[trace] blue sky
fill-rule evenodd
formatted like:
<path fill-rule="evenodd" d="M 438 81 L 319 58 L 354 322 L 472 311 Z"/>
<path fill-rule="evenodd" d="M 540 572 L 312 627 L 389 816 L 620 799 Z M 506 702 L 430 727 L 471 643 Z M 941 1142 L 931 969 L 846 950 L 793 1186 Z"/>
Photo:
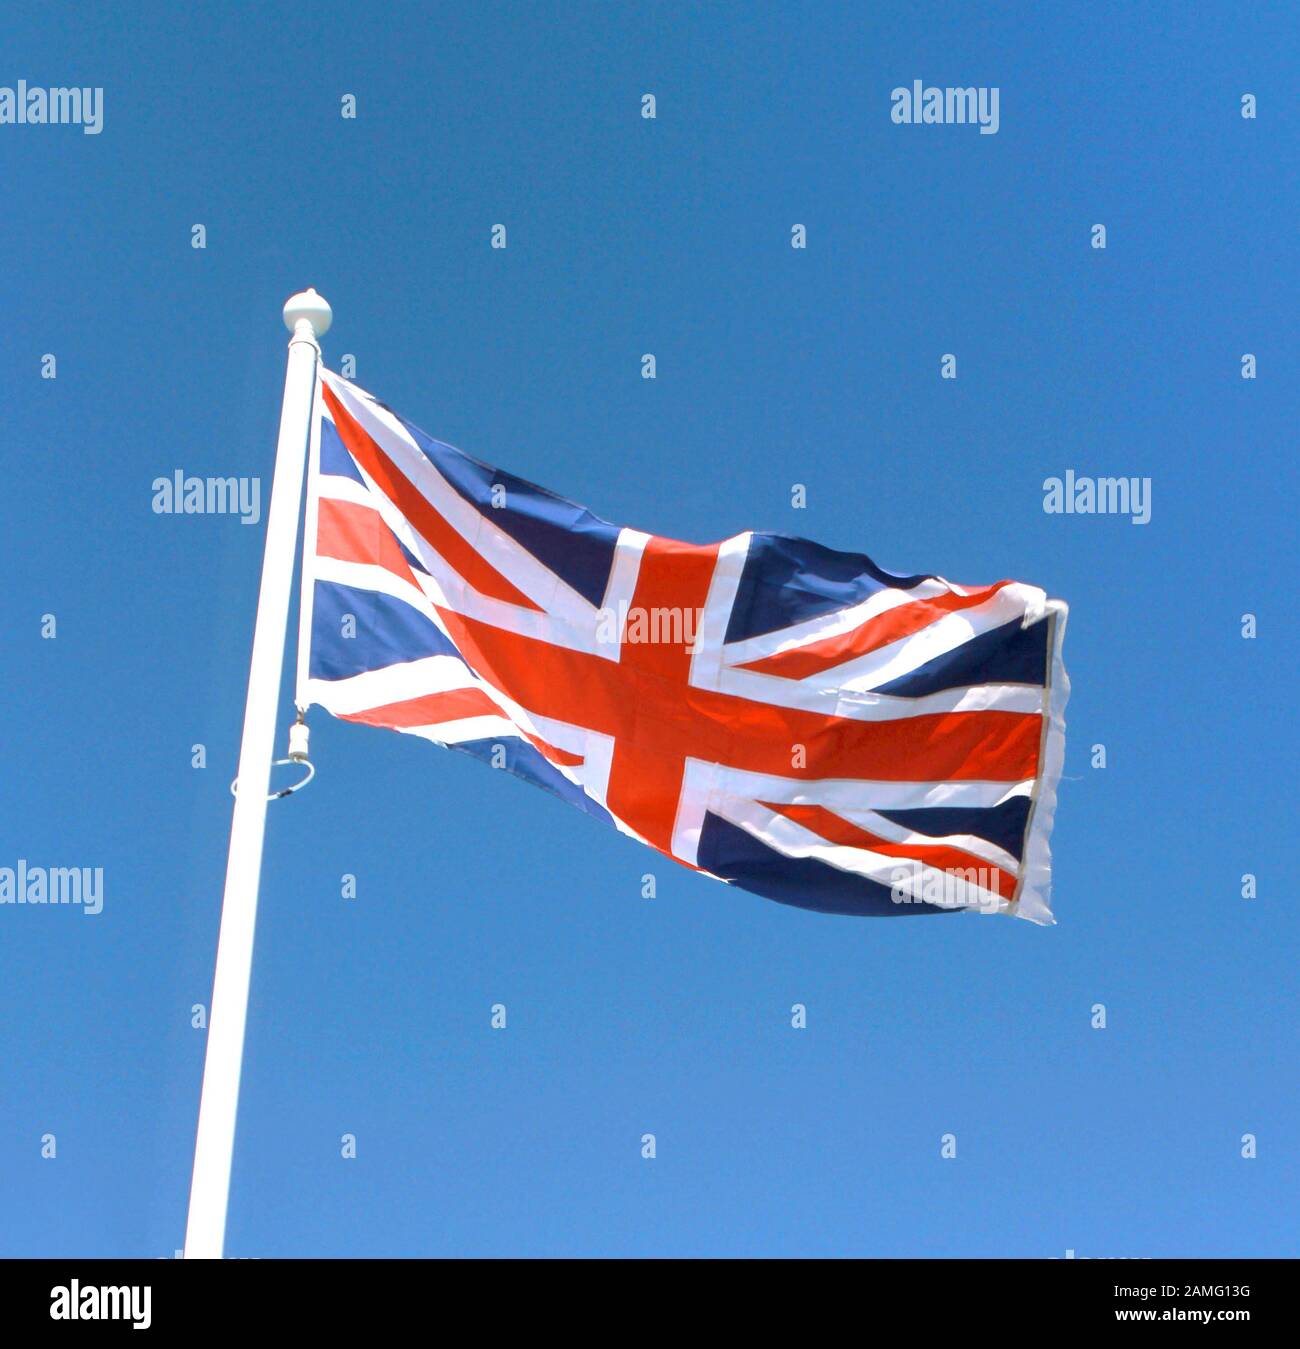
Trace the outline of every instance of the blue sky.
<path fill-rule="evenodd" d="M 175 473 L 269 476 L 284 362 L 283 299 L 312 284 L 334 304 L 325 358 L 433 434 L 626 524 L 691 541 L 775 529 L 971 585 L 1015 576 L 1069 601 L 1070 737 L 1054 837 L 1056 928 L 1005 920 L 857 921 L 787 909 L 676 868 L 542 793 L 423 742 L 312 715 L 316 784 L 271 808 L 227 1246 L 229 1255 L 1295 1255 L 1295 1155 L 1294 676 L 1297 19 L 1285 6 L 522 6 L 392 6 L 383 17 L 328 2 L 307 9 L 201 5 L 132 13 L 12 4 L 0 22 L 0 84 L 102 86 L 104 130 L 0 125 L 0 387 L 6 405 L 0 733 L 0 863 L 103 867 L 104 911 L 0 907 L 0 1255 L 164 1255 L 181 1245 L 204 1045 L 189 1008 L 208 999 L 262 535 L 236 518 L 153 514 L 152 480 Z M 1151 477 L 1152 521 L 1044 514 L 1042 482 L 1065 472 Z M 892 124 L 889 91 L 912 82 L 999 87 L 1000 130 Z"/>

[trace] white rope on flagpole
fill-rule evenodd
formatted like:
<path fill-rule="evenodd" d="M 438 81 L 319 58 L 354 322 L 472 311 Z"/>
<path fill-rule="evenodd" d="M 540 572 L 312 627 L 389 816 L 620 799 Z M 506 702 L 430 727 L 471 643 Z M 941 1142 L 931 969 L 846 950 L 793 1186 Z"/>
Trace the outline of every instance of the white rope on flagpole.
<path fill-rule="evenodd" d="M 312 289 L 292 296 L 283 309 L 284 322 L 293 335 L 290 340 L 238 769 L 239 788 L 234 805 L 209 1024 L 184 1253 L 186 1258 L 222 1258 L 246 1021 L 269 782 L 312 406 L 320 354 L 316 339 L 328 330 L 333 315 L 328 303 Z"/>

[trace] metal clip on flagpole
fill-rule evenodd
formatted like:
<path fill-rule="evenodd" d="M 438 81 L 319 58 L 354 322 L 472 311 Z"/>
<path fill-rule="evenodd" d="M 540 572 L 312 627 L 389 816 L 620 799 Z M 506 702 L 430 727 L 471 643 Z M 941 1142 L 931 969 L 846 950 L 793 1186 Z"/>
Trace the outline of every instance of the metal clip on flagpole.
<path fill-rule="evenodd" d="M 237 777 L 245 786 L 235 796 L 208 1033 L 184 1253 L 186 1258 L 220 1258 L 223 1253 L 270 773 L 305 467 L 319 355 L 317 340 L 329 327 L 333 316 L 328 303 L 311 289 L 293 296 L 283 308 L 284 322 L 291 332 Z M 305 724 L 301 735 L 289 743 L 293 761 L 306 761 Z"/>
<path fill-rule="evenodd" d="M 298 707 L 298 719 L 289 728 L 289 746 L 286 758 L 274 760 L 271 767 L 297 765 L 306 768 L 306 776 L 287 787 L 268 794 L 268 802 L 288 797 L 305 787 L 315 778 L 315 767 L 309 760 L 309 729 L 305 722 L 305 709 Z M 238 797 L 238 777 L 231 782 L 231 794 Z"/>

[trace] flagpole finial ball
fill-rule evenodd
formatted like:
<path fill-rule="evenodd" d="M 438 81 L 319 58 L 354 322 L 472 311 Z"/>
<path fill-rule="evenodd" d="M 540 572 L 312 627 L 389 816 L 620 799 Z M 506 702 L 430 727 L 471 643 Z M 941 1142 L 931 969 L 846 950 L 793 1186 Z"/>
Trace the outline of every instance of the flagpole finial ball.
<path fill-rule="evenodd" d="M 283 317 L 285 325 L 291 332 L 296 330 L 297 323 L 305 319 L 311 326 L 316 337 L 324 335 L 329 329 L 332 321 L 332 311 L 327 301 L 316 292 L 313 287 L 290 297 L 283 308 Z"/>

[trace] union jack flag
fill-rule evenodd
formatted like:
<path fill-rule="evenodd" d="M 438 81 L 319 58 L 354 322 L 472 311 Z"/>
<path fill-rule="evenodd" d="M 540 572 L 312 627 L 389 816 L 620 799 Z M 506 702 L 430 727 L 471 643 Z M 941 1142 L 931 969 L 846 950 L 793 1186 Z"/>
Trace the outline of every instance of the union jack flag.
<path fill-rule="evenodd" d="M 783 903 L 834 913 L 884 915 L 976 909 L 1051 923 L 1049 839 L 1062 760 L 1068 683 L 1060 655 L 1067 609 L 1031 585 L 956 586 L 934 575 L 893 576 L 866 558 L 788 536 L 751 532 L 699 546 L 608 524 L 585 509 L 433 439 L 354 384 L 322 369 L 313 416 L 304 560 L 298 703 L 319 704 L 339 718 L 418 735 L 510 770 L 685 865 Z"/>

